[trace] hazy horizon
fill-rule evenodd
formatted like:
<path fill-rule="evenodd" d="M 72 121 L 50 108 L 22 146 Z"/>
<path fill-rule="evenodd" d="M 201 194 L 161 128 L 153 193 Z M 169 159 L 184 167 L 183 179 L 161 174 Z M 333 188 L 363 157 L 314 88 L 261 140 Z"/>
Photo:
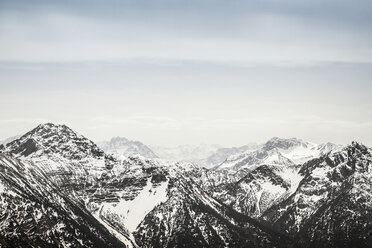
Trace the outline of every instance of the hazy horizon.
<path fill-rule="evenodd" d="M 297 138 L 316 143 L 331 142 L 345 145 L 354 140 L 372 146 L 372 34 L 372 1 L 295 1 L 291 0 L 241 1 L 195 1 L 168 0 L 148 1 L 86 1 L 13 1 L 3 0 L 0 4 L 0 140 L 29 131 L 42 122 L 63 123 L 95 142 L 120 136 L 152 145 L 219 144 L 226 146 L 238 146 L 253 142 L 263 142 L 273 137 Z"/>
<path fill-rule="evenodd" d="M 162 144 L 156 143 L 146 143 L 141 140 L 134 138 L 130 138 L 129 136 L 119 135 L 113 136 L 107 139 L 101 140 L 94 140 L 87 136 L 70 126 L 69 126 L 72 130 L 82 135 L 96 143 L 104 142 L 108 142 L 113 138 L 126 138 L 132 141 L 139 141 L 150 147 L 167 147 L 172 148 L 170 147 L 185 146 L 193 146 L 193 147 L 205 145 L 210 146 L 208 145 L 215 146 L 220 146 L 224 148 L 234 147 L 238 147 L 246 145 L 250 145 L 255 144 L 259 145 L 265 143 L 271 139 L 276 138 L 288 139 L 295 138 L 303 141 L 312 143 L 319 144 L 330 142 L 339 145 L 347 145 L 351 144 L 351 142 L 355 141 L 361 143 L 365 145 L 370 146 L 370 145 L 357 140 L 351 140 L 346 143 L 335 143 L 331 141 L 320 142 L 316 142 L 309 140 L 303 139 L 299 137 L 282 137 L 274 136 L 265 140 L 255 141 L 248 141 L 244 143 L 238 144 L 211 143 L 202 142 L 200 143 L 175 143 L 169 144 L 160 143 Z M 8 139 L 13 139 L 14 137 L 21 136 L 32 130 L 38 126 L 35 126 L 31 129 L 25 130 L 24 132 L 4 138 L 0 139 L 0 143 Z M 67 125 L 64 123 L 52 123 L 58 125 Z M 45 123 L 39 123 L 42 124 L 47 124 Z"/>

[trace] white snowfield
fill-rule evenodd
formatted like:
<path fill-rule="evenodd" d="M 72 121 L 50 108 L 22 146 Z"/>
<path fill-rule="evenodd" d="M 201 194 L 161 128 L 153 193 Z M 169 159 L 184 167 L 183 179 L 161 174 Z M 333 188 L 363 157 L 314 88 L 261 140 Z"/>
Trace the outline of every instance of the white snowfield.
<path fill-rule="evenodd" d="M 119 203 L 104 203 L 102 207 L 102 211 L 107 211 L 118 214 L 126 228 L 131 232 L 135 231 L 137 227 L 140 223 L 150 211 L 154 209 L 157 205 L 167 200 L 167 193 L 168 181 L 162 182 L 158 185 L 153 184 L 149 177 L 147 184 L 133 200 L 128 201 L 121 199 Z"/>

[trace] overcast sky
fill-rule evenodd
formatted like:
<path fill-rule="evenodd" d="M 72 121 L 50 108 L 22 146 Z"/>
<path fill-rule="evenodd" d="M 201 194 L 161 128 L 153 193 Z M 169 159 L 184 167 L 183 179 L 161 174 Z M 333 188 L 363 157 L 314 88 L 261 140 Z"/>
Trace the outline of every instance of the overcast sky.
<path fill-rule="evenodd" d="M 108 0 L 42 1 L 0 0 L 0 139 L 23 133 L 43 122 L 64 123 L 94 141 L 106 140 L 114 136 L 123 136 L 154 145 L 213 143 L 229 146 L 264 141 L 274 136 L 300 138 L 318 143 L 328 141 L 345 144 L 355 139 L 372 146 L 372 0 L 318 0 L 230 0 L 164 0 L 130 1 Z"/>

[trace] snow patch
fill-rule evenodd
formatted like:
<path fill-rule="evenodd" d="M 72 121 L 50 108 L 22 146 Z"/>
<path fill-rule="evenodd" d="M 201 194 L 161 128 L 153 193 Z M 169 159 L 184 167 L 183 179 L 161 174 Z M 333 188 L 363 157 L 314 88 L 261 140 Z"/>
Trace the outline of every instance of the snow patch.
<path fill-rule="evenodd" d="M 151 182 L 151 178 L 149 178 L 146 185 L 142 190 L 137 196 L 137 197 L 130 201 L 127 201 L 123 199 L 117 204 L 110 204 L 110 211 L 116 213 L 121 217 L 124 224 L 127 229 L 131 232 L 135 231 L 137 227 L 149 212 L 155 208 L 159 204 L 167 200 L 167 193 L 168 181 L 163 182 L 156 186 Z"/>

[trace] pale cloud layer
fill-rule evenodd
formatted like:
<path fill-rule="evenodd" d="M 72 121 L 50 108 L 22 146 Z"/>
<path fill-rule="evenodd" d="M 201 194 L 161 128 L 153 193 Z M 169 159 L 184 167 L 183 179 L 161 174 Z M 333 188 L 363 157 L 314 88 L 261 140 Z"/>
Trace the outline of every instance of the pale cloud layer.
<path fill-rule="evenodd" d="M 154 144 L 217 143 L 224 145 L 240 145 L 255 141 L 263 141 L 273 136 L 297 137 L 316 142 L 331 141 L 344 144 L 356 139 L 372 146 L 372 47 L 372 1 L 300 1 L 284 0 L 244 1 L 197 0 L 120 1 L 114 0 L 20 1 L 0 1 L 0 139 L 24 132 L 42 122 L 65 123 L 90 138 L 97 141 L 120 135 Z"/>

